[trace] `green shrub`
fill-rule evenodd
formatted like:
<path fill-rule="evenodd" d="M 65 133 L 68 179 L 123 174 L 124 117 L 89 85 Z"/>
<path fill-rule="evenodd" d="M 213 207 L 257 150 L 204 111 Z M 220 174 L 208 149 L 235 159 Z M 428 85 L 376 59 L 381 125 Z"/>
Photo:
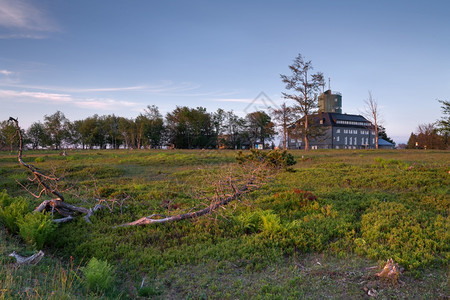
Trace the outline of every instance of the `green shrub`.
<path fill-rule="evenodd" d="M 0 222 L 4 224 L 11 232 L 18 233 L 19 231 L 19 227 L 17 221 L 25 215 L 29 210 L 29 206 L 27 201 L 23 198 L 14 198 L 9 196 L 6 191 L 0 192 Z"/>
<path fill-rule="evenodd" d="M 27 214 L 22 218 L 18 219 L 19 234 L 24 240 L 27 244 L 33 246 L 36 250 L 42 249 L 43 245 L 50 240 L 57 226 L 52 220 L 52 218 L 49 214 L 41 213 L 36 213 L 32 212 Z"/>
<path fill-rule="evenodd" d="M 296 164 L 294 156 L 285 150 L 281 151 L 282 150 L 272 150 L 268 152 L 261 151 L 252 149 L 247 154 L 242 151 L 238 151 L 236 156 L 236 160 L 241 164 L 249 161 L 265 163 L 272 167 L 283 168 L 287 169 L 291 166 Z"/>
<path fill-rule="evenodd" d="M 114 274 L 113 276 L 114 271 L 112 266 L 105 261 L 97 260 L 94 256 L 89 262 L 86 267 L 82 268 L 82 271 L 85 277 L 87 288 L 96 292 L 103 292 L 107 291 L 107 289 L 111 288 L 114 281 Z"/>
<path fill-rule="evenodd" d="M 362 217 L 361 231 L 362 235 L 361 239 L 355 239 L 356 253 L 366 253 L 369 257 L 384 260 L 392 257 L 397 262 L 409 269 L 413 269 L 435 261 L 445 261 L 446 257 L 440 257 L 439 253 L 448 253 L 448 245 L 450 244 L 449 221 L 449 217 L 445 217 L 417 209 L 410 209 L 400 203 L 390 202 L 373 204 Z"/>
<path fill-rule="evenodd" d="M 36 163 L 45 162 L 45 157 L 36 157 L 35 160 Z"/>
<path fill-rule="evenodd" d="M 266 211 L 265 213 L 261 215 L 262 225 L 264 235 L 268 236 L 269 237 L 273 237 L 275 236 L 282 231 L 283 227 L 281 223 L 280 217 L 271 211 Z"/>
<path fill-rule="evenodd" d="M 261 229 L 261 214 L 262 212 L 258 210 L 259 211 L 251 212 L 246 212 L 237 216 L 236 219 L 236 223 L 237 221 L 239 231 L 246 234 L 250 234 L 259 232 Z"/>

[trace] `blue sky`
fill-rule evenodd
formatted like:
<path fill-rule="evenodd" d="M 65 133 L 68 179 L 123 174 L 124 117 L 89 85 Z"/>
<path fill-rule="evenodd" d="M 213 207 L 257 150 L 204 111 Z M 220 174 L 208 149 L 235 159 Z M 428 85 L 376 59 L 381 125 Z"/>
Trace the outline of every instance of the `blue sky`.
<path fill-rule="evenodd" d="M 326 78 L 331 78 L 331 88 L 343 94 L 343 113 L 361 113 L 370 90 L 379 104 L 388 134 L 398 143 L 405 142 L 419 124 L 434 122 L 442 116 L 438 99 L 450 99 L 450 1 L 200 1 L 122 1 L 0 0 L 0 121 L 12 116 L 18 117 L 24 127 L 60 110 L 72 121 L 96 114 L 114 114 L 125 117 L 136 117 L 148 105 L 157 105 L 164 115 L 178 106 L 205 107 L 210 111 L 221 108 L 234 111 L 242 116 L 250 109 L 265 107 L 261 99 L 248 106 L 262 91 L 276 104 L 283 103 L 281 92 L 285 90 L 279 74 L 289 74 L 288 66 L 299 53 L 312 62 L 315 71 L 322 71 Z"/>

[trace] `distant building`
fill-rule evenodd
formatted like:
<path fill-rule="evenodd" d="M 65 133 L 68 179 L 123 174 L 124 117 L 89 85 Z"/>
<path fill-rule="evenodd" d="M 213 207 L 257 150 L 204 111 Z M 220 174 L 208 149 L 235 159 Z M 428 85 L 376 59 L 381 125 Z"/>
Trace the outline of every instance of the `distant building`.
<path fill-rule="evenodd" d="M 378 148 L 381 149 L 395 149 L 395 144 L 390 143 L 390 142 L 385 140 L 381 138 L 379 138 L 378 141 Z"/>
<path fill-rule="evenodd" d="M 319 129 L 320 133 L 317 137 L 311 137 L 308 141 L 311 149 L 375 149 L 375 132 L 373 124 L 364 117 L 360 115 L 346 114 L 342 114 L 342 94 L 328 90 L 319 96 L 319 112 L 309 117 L 313 126 Z M 295 138 L 295 125 L 291 129 L 291 138 L 288 139 L 288 148 L 293 149 L 304 149 L 305 145 L 301 138 Z M 383 143 L 383 148 L 393 148 L 392 144 L 379 138 L 379 146 Z M 302 126 L 302 120 L 299 120 L 299 125 Z"/>
<path fill-rule="evenodd" d="M 342 113 L 342 97 L 341 93 L 337 92 L 332 92 L 331 90 L 327 90 L 318 97 L 319 112 L 325 112 Z"/>
<path fill-rule="evenodd" d="M 356 115 L 325 112 L 312 116 L 313 120 L 312 123 L 321 129 L 321 135 L 315 138 L 309 138 L 309 144 L 311 149 L 364 149 L 375 148 L 375 133 L 371 123 L 361 115 Z M 302 139 L 289 139 L 289 148 L 305 149 Z"/>

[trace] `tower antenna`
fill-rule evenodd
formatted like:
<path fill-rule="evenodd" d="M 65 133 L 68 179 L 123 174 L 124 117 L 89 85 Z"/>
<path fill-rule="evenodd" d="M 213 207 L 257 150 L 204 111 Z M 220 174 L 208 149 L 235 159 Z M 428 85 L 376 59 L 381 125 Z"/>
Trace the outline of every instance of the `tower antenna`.
<path fill-rule="evenodd" d="M 331 92 L 331 89 L 330 76 L 328 79 L 328 88 Z"/>

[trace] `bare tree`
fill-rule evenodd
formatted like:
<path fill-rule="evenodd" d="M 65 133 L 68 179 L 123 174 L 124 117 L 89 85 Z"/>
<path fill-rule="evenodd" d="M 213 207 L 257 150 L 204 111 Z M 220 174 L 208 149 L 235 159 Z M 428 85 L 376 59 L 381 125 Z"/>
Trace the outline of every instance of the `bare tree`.
<path fill-rule="evenodd" d="M 324 81 L 323 74 L 319 72 L 315 74 L 310 74 L 310 72 L 313 68 L 310 60 L 305 62 L 301 54 L 299 54 L 294 60 L 293 64 L 288 67 L 292 71 L 292 76 L 281 75 L 282 82 L 286 84 L 286 89 L 293 90 L 294 94 L 282 93 L 285 99 L 293 99 L 296 103 L 296 109 L 302 116 L 303 129 L 300 130 L 305 142 L 305 151 L 307 151 L 309 147 L 309 140 L 310 132 L 309 127 L 311 120 L 309 120 L 309 116 L 315 113 L 318 106 L 318 99 L 317 99 L 320 88 L 324 86 Z"/>
<path fill-rule="evenodd" d="M 283 149 L 287 149 L 288 133 L 288 129 L 291 124 L 295 121 L 296 117 L 295 111 L 293 108 L 286 105 L 286 101 L 282 103 L 279 108 L 271 108 L 271 114 L 274 119 L 276 122 L 276 124 L 281 130 L 283 138 Z"/>
<path fill-rule="evenodd" d="M 371 91 L 369 91 L 369 97 L 368 99 L 364 101 L 365 105 L 365 109 L 363 113 L 363 114 L 372 124 L 375 134 L 375 148 L 378 149 L 378 141 L 379 137 L 378 136 L 379 126 L 381 126 L 382 121 L 380 112 L 378 106 L 378 101 L 373 98 L 372 95 Z"/>
<path fill-rule="evenodd" d="M 71 221 L 74 217 L 74 214 L 78 213 L 85 214 L 84 218 L 88 222 L 90 222 L 89 218 L 95 211 L 101 208 L 101 205 L 96 205 L 93 209 L 89 209 L 82 207 L 78 207 L 67 203 L 62 192 L 59 189 L 59 184 L 60 178 L 52 174 L 48 175 L 31 164 L 24 162 L 22 158 L 23 146 L 23 137 L 21 128 L 19 126 L 18 120 L 10 117 L 9 121 L 14 122 L 19 140 L 18 160 L 21 165 L 28 169 L 32 176 L 33 177 L 28 178 L 29 182 L 35 184 L 37 187 L 37 192 L 33 192 L 27 187 L 18 183 L 33 196 L 37 199 L 39 199 L 44 195 L 52 194 L 55 198 L 51 200 L 45 200 L 34 210 L 38 212 L 49 211 L 57 211 L 64 218 L 52 220 L 57 223 L 59 223 Z"/>

